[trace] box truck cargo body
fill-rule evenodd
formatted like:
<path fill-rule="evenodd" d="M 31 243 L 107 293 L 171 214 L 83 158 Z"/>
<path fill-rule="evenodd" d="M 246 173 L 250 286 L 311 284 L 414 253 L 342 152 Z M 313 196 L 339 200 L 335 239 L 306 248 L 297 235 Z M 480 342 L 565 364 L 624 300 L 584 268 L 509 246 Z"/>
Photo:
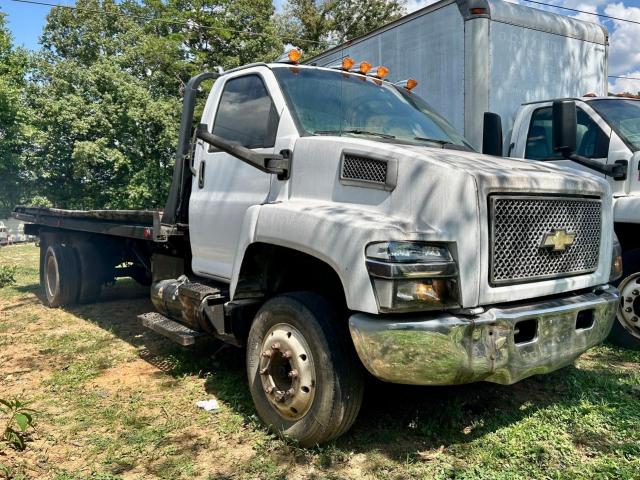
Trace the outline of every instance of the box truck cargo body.
<path fill-rule="evenodd" d="M 576 95 L 575 91 L 603 95 L 607 93 L 608 34 L 605 28 L 597 24 L 498 0 L 443 0 L 413 13 L 361 37 L 344 43 L 307 61 L 320 66 L 331 66 L 346 56 L 390 68 L 390 80 L 413 78 L 419 81 L 415 91 L 451 122 L 478 150 L 482 143 L 482 116 L 485 111 L 500 113 L 505 126 L 512 124 L 518 107 L 522 102 Z"/>

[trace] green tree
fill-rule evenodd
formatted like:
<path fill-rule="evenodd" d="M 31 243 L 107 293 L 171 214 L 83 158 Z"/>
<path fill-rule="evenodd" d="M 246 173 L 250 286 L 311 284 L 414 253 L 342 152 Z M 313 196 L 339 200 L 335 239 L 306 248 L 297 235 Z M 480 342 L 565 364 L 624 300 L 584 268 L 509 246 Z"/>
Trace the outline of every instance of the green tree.
<path fill-rule="evenodd" d="M 295 45 L 303 49 L 307 55 L 314 55 L 332 46 L 365 34 L 400 17 L 405 13 L 403 0 L 288 0 L 284 7 L 283 11 L 278 17 L 279 31 L 285 42 Z"/>
<path fill-rule="evenodd" d="M 33 57 L 29 78 L 28 95 L 35 131 L 28 157 L 39 186 L 57 206 L 79 208 L 134 208 L 163 206 L 170 182 L 181 104 L 181 88 L 192 75 L 218 66 L 229 67 L 260 60 L 270 60 L 283 49 L 273 23 L 273 6 L 270 0 L 155 0 L 116 2 L 112 0 L 78 0 L 75 9 L 52 8 L 42 36 L 42 51 Z"/>
<path fill-rule="evenodd" d="M 28 176 L 23 164 L 21 154 L 25 143 L 26 133 L 24 124 L 26 119 L 23 100 L 24 75 L 27 56 L 25 50 L 13 48 L 11 37 L 6 26 L 5 14 L 0 11 L 0 210 L 7 211 L 11 210 L 22 198 L 23 193 L 27 194 Z"/>

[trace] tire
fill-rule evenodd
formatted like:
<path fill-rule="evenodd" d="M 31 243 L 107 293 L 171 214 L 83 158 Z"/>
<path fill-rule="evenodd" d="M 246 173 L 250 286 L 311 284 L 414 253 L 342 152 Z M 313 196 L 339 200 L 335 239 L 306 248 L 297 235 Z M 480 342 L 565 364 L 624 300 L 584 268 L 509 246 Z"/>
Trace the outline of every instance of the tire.
<path fill-rule="evenodd" d="M 632 308 L 632 313 L 640 319 L 640 276 L 635 276 L 640 270 L 640 249 L 635 249 L 623 253 L 623 274 L 620 281 L 617 284 L 621 291 L 621 304 L 618 310 L 614 324 L 608 338 L 611 343 L 622 347 L 636 350 L 640 350 L 640 321 L 633 322 L 628 313 L 622 311 L 623 308 Z"/>
<path fill-rule="evenodd" d="M 340 324 L 336 312 L 324 298 L 314 293 L 300 292 L 278 296 L 266 302 L 256 315 L 250 330 L 247 345 L 247 370 L 250 390 L 258 415 L 275 433 L 294 440 L 304 447 L 316 445 L 338 437 L 349 429 L 357 417 L 363 397 L 364 375 L 344 324 Z M 290 381 L 291 372 L 297 375 Z M 276 387 L 269 393 L 269 385 Z M 292 356 L 287 360 L 287 351 Z"/>
<path fill-rule="evenodd" d="M 48 246 L 48 240 L 49 236 L 44 233 L 40 235 L 39 248 L 40 255 L 39 256 L 39 279 L 40 291 L 44 297 L 46 295 L 44 266 L 45 264 L 45 258 Z"/>
<path fill-rule="evenodd" d="M 76 254 L 72 247 L 58 243 L 53 242 L 48 245 L 44 256 L 43 273 L 44 281 L 43 286 L 47 304 L 51 307 L 56 307 L 75 304 L 77 300 L 79 289 L 79 268 Z"/>
<path fill-rule="evenodd" d="M 78 296 L 77 301 L 82 304 L 93 303 L 97 301 L 100 295 L 105 276 L 105 268 L 104 263 L 96 247 L 90 243 L 82 241 L 73 245 L 78 258 L 79 268 L 79 276 Z"/>

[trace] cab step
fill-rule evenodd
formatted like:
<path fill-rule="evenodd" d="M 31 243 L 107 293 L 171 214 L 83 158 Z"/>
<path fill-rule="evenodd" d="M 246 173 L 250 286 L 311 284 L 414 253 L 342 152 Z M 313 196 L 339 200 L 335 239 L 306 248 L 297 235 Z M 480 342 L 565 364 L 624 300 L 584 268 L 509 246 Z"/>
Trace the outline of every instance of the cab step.
<path fill-rule="evenodd" d="M 204 336 L 203 332 L 198 332 L 187 327 L 156 312 L 150 312 L 137 316 L 143 326 L 160 334 L 183 346 L 190 346 L 196 343 L 197 339 Z"/>

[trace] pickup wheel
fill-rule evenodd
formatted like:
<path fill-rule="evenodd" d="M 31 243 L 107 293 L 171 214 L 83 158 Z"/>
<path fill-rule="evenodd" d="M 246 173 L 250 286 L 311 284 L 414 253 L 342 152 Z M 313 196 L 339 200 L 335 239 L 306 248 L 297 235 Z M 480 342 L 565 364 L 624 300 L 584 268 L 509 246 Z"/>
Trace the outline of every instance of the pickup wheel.
<path fill-rule="evenodd" d="M 265 303 L 258 313 L 251 327 L 247 344 L 247 368 L 250 390 L 259 416 L 274 432 L 297 441 L 304 447 L 315 445 L 336 438 L 348 430 L 356 419 L 363 397 L 363 373 L 350 342 L 348 331 L 339 324 L 336 312 L 324 298 L 312 293 L 301 292 L 278 296 Z"/>
<path fill-rule="evenodd" d="M 623 253 L 623 276 L 618 286 L 620 293 L 620 305 L 618 309 L 617 316 L 608 339 L 612 343 L 616 345 L 631 349 L 640 350 L 640 248 Z"/>
<path fill-rule="evenodd" d="M 104 273 L 104 264 L 96 247 L 88 242 L 82 241 L 74 244 L 74 248 L 77 254 L 79 268 L 78 303 L 92 303 L 96 302 L 100 295 L 105 276 Z"/>
<path fill-rule="evenodd" d="M 79 268 L 76 254 L 72 247 L 58 243 L 52 243 L 46 246 L 46 251 L 44 256 L 42 269 L 43 273 L 43 288 L 48 306 L 55 307 L 74 304 L 77 300 L 79 288 Z"/>

